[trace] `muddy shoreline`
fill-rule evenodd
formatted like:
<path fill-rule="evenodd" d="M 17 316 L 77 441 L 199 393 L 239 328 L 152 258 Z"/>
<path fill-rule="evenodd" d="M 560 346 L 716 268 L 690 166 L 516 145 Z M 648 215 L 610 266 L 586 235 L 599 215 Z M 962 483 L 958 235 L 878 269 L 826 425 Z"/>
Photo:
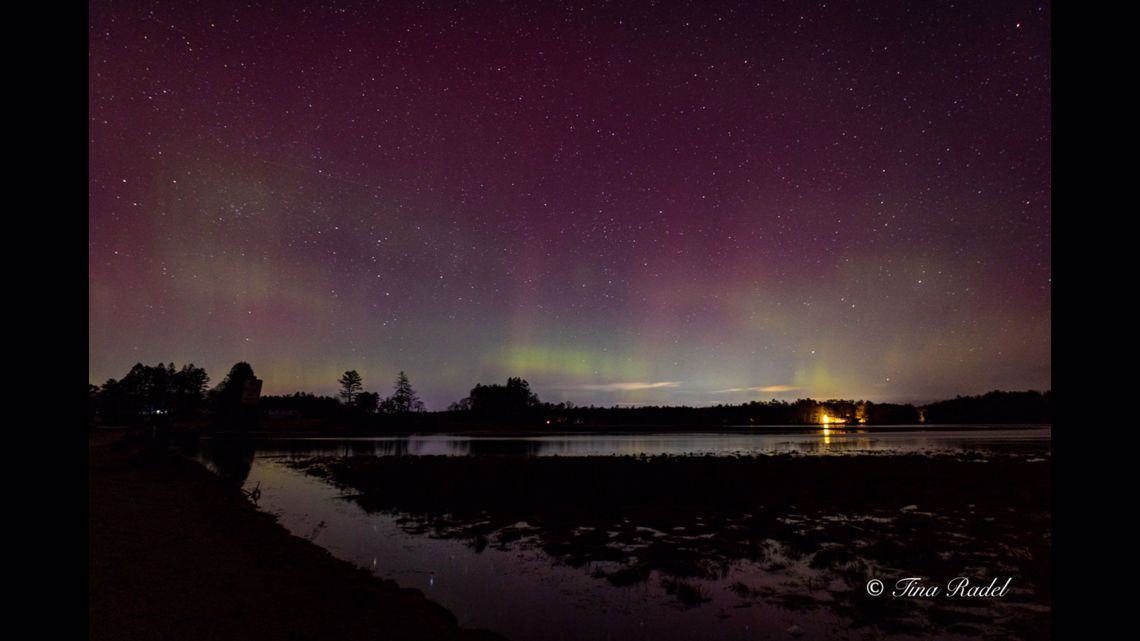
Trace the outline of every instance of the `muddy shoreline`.
<path fill-rule="evenodd" d="M 89 449 L 89 638 L 95 640 L 255 640 L 383 639 L 479 641 L 502 640 L 496 633 L 458 628 L 454 615 L 416 590 L 403 589 L 333 556 L 319 546 L 289 534 L 271 515 L 257 511 L 246 498 L 196 463 L 159 448 L 122 446 L 93 440 Z"/>

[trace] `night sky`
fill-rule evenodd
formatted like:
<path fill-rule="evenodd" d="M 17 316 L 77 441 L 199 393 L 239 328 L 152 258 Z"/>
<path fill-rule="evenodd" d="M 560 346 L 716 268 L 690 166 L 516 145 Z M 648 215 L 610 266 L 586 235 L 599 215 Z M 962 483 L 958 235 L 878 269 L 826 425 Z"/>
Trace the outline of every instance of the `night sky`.
<path fill-rule="evenodd" d="M 219 382 L 236 360 L 249 361 L 269 393 L 334 393 L 340 373 L 356 368 L 368 390 L 389 394 L 398 371 L 405 370 L 430 409 L 443 409 L 475 385 L 522 375 L 545 402 L 699 404 L 808 397 L 920 402 L 999 389 L 1051 388 L 1050 6 L 1039 2 L 336 2 L 98 2 L 89 4 L 89 374 L 92 384 L 123 376 L 134 363 L 194 362 Z"/>

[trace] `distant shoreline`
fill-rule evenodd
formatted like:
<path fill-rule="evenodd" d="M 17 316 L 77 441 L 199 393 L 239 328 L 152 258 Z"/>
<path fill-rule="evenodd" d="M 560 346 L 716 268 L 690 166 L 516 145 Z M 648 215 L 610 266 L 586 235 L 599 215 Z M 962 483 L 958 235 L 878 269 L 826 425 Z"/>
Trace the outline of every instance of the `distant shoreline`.
<path fill-rule="evenodd" d="M 360 429 L 347 426 L 333 426 L 318 430 L 285 430 L 261 429 L 245 431 L 217 431 L 200 433 L 201 437 L 300 438 L 355 438 L 404 437 L 422 435 L 445 435 L 501 438 L 506 437 L 522 438 L 573 435 L 596 435 L 600 436 L 647 433 L 678 434 L 690 433 L 713 434 L 747 434 L 820 433 L 825 426 L 673 426 L 667 425 L 561 426 L 556 429 L 539 429 L 528 427 L 451 425 L 437 427 Z M 840 426 L 829 426 L 828 431 L 833 434 L 929 432 L 950 431 L 988 431 L 993 430 L 1028 431 L 1052 428 L 1051 424 L 948 424 L 942 425 Z"/>

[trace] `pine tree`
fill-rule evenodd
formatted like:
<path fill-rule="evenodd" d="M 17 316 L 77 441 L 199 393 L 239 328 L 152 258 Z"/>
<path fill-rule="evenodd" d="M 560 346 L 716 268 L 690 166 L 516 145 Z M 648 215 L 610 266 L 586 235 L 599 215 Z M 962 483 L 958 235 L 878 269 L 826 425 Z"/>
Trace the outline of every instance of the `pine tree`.
<path fill-rule="evenodd" d="M 362 391 L 362 378 L 360 374 L 354 370 L 348 370 L 338 381 L 341 386 L 340 398 L 344 399 L 345 404 L 352 406 L 356 396 Z"/>
<path fill-rule="evenodd" d="M 395 413 L 418 412 L 422 412 L 425 408 L 424 404 L 412 387 L 408 378 L 402 370 L 397 379 L 393 396 L 388 399 L 390 406 Z"/>

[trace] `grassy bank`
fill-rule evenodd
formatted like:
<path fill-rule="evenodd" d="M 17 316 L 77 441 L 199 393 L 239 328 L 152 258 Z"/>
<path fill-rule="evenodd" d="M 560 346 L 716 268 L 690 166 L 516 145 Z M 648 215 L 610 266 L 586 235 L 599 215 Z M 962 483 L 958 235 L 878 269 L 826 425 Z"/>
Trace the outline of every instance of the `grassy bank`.
<path fill-rule="evenodd" d="M 404 589 L 335 558 L 316 545 L 289 534 L 273 517 L 255 510 L 247 500 L 197 464 L 161 450 L 125 448 L 93 441 L 89 451 L 89 638 L 95 640 L 257 640 L 386 639 L 474 641 L 502 638 L 494 634 L 458 628 L 452 614 L 414 590 Z"/>

